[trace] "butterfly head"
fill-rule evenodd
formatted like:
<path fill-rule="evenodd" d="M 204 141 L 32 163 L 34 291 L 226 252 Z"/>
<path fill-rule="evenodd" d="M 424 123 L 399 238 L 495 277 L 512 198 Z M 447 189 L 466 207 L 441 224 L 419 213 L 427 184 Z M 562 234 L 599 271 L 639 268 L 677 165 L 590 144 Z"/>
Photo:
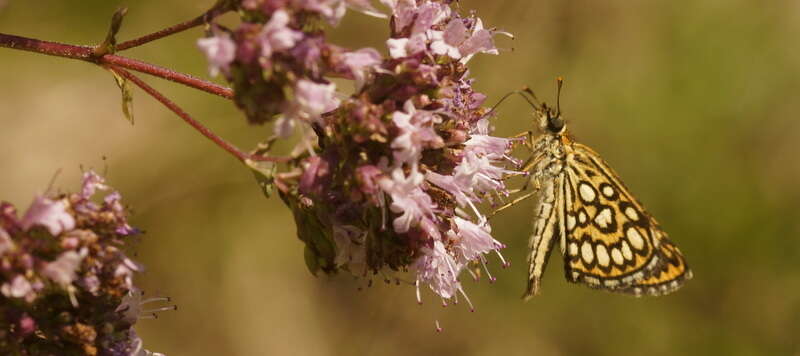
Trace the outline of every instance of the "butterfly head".
<path fill-rule="evenodd" d="M 535 110 L 535 115 L 538 121 L 539 128 L 544 132 L 555 134 L 561 134 L 565 132 L 566 128 L 566 123 L 559 109 L 548 107 L 544 102 L 540 107 Z"/>
<path fill-rule="evenodd" d="M 534 115 L 536 118 L 540 131 L 553 134 L 563 134 L 566 129 L 566 123 L 562 115 L 560 107 L 560 95 L 563 82 L 563 78 L 559 77 L 557 79 L 558 86 L 557 92 L 556 107 L 551 107 L 543 102 L 540 105 L 533 92 L 533 91 L 528 88 L 524 88 L 523 92 L 529 95 L 532 100 L 528 100 L 534 109 Z"/>

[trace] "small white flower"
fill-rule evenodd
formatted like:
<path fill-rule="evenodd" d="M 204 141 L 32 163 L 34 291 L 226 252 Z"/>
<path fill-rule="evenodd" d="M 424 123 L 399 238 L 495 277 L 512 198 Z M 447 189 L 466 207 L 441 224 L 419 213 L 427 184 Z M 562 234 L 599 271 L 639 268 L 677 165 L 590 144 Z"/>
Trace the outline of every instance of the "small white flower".
<path fill-rule="evenodd" d="M 64 288 L 66 288 L 71 285 L 76 278 L 76 272 L 80 265 L 84 257 L 88 254 L 88 250 L 84 247 L 80 252 L 72 251 L 63 252 L 55 261 L 48 263 L 41 269 L 41 274 L 50 279 Z"/>
<path fill-rule="evenodd" d="M 218 33 L 211 37 L 198 39 L 197 44 L 198 48 L 205 54 L 209 63 L 209 72 L 212 77 L 217 76 L 221 71 L 227 73 L 230 63 L 235 59 L 236 45 L 227 33 Z"/>
<path fill-rule="evenodd" d="M 419 294 L 419 283 L 427 283 L 434 292 L 445 299 L 452 298 L 458 291 L 462 290 L 458 277 L 463 267 L 463 265 L 454 259 L 446 250 L 442 241 L 435 240 L 433 244 L 432 248 L 422 248 L 424 254 L 418 258 L 414 265 L 417 272 L 417 295 L 418 301 L 422 301 Z"/>
<path fill-rule="evenodd" d="M 37 196 L 20 222 L 21 226 L 26 230 L 30 229 L 34 225 L 46 227 L 53 236 L 58 236 L 61 232 L 74 229 L 75 225 L 75 219 L 66 211 L 66 203 L 62 200 L 54 201 L 42 196 Z"/>
<path fill-rule="evenodd" d="M 33 288 L 29 281 L 23 276 L 18 275 L 10 282 L 3 283 L 0 287 L 0 293 L 7 297 L 12 298 L 18 298 L 29 297 L 33 292 Z"/>
<path fill-rule="evenodd" d="M 402 233 L 408 232 L 411 226 L 421 223 L 424 220 L 431 220 L 435 206 L 430 196 L 422 190 L 420 186 L 425 177 L 414 166 L 406 177 L 402 168 L 398 167 L 392 170 L 391 179 L 387 178 L 382 179 L 379 184 L 384 191 L 391 196 L 392 200 L 390 207 L 392 211 L 401 215 L 394 220 L 393 224 L 395 232 Z"/>
<path fill-rule="evenodd" d="M 273 14 L 269 21 L 264 26 L 260 34 L 262 56 L 269 58 L 274 51 L 282 51 L 294 47 L 296 43 L 303 38 L 303 32 L 293 30 L 287 27 L 291 18 L 285 10 L 276 10 Z"/>

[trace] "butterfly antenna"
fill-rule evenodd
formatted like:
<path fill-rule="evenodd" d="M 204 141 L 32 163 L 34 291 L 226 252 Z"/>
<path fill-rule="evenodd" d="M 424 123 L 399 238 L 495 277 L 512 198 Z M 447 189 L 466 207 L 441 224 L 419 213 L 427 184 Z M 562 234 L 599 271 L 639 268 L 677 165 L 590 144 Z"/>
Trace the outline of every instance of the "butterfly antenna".
<path fill-rule="evenodd" d="M 521 91 L 522 93 L 527 94 L 528 94 L 529 98 L 527 96 L 526 99 L 530 104 L 532 100 L 536 104 L 531 104 L 535 109 L 537 106 L 541 106 L 541 104 L 539 100 L 536 96 L 534 92 L 527 86 L 525 86 Z"/>
<path fill-rule="evenodd" d="M 560 105 L 560 96 L 563 84 L 563 78 L 559 76 L 558 78 L 557 76 L 557 112 L 556 116 L 560 116 L 561 112 Z"/>
<path fill-rule="evenodd" d="M 524 87 L 522 90 L 518 90 L 510 92 L 504 95 L 487 113 L 482 116 L 486 117 L 492 114 L 496 109 L 501 104 L 507 99 L 513 95 L 520 95 L 534 110 L 538 109 L 538 101 L 532 91 L 528 87 Z M 529 97 L 525 95 L 526 93 L 532 96 L 533 102 Z"/>

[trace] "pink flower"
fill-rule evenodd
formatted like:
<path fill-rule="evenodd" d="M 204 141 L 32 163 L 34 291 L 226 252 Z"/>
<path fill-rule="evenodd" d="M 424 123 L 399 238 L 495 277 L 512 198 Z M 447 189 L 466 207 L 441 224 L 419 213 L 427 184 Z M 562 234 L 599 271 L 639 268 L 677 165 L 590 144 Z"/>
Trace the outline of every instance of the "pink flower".
<path fill-rule="evenodd" d="M 390 210 L 401 215 L 394 220 L 393 225 L 395 231 L 399 233 L 406 233 L 412 225 L 431 220 L 435 206 L 430 196 L 423 191 L 420 187 L 424 179 L 423 175 L 417 171 L 416 167 L 412 167 L 407 178 L 402 169 L 398 167 L 393 170 L 391 174 L 391 179 L 387 178 L 383 178 L 380 182 L 381 187 L 385 192 L 391 196 L 392 200 Z"/>
<path fill-rule="evenodd" d="M 144 269 L 142 267 L 126 257 L 116 268 L 114 272 L 114 276 L 118 278 L 122 277 L 126 287 L 129 289 L 133 288 L 133 284 L 132 280 L 134 272 L 140 272 Z"/>
<path fill-rule="evenodd" d="M 221 71 L 227 73 L 231 62 L 235 59 L 236 45 L 228 33 L 220 32 L 211 37 L 198 39 L 197 44 L 198 48 L 205 54 L 209 63 L 209 72 L 212 77 L 217 76 Z"/>
<path fill-rule="evenodd" d="M 121 194 L 115 190 L 104 198 L 104 202 L 114 215 L 117 219 L 118 224 L 116 229 L 116 233 L 123 235 L 129 235 L 137 232 L 138 230 L 134 228 L 129 225 L 125 216 L 125 211 L 123 206 L 121 202 Z"/>
<path fill-rule="evenodd" d="M 471 36 L 467 39 L 458 47 L 463 57 L 461 61 L 462 63 L 466 63 L 471 57 L 473 55 L 477 53 L 484 53 L 497 55 L 499 52 L 496 48 L 492 39 L 493 33 L 490 31 L 483 28 L 482 21 L 477 18 Z M 504 34 L 511 37 L 511 34 L 503 32 L 499 32 L 500 34 Z"/>
<path fill-rule="evenodd" d="M 343 58 L 344 65 L 348 68 L 354 77 L 356 90 L 360 90 L 364 83 L 367 75 L 372 69 L 381 63 L 382 57 L 378 51 L 372 48 L 364 48 L 356 51 L 344 53 Z"/>
<path fill-rule="evenodd" d="M 94 195 L 97 190 L 106 190 L 110 188 L 105 184 L 105 179 L 91 170 L 83 173 L 83 180 L 81 192 L 81 197 L 84 199 L 90 199 Z"/>
<path fill-rule="evenodd" d="M 389 51 L 391 58 L 400 58 L 405 57 L 409 54 L 406 49 L 409 39 L 407 38 L 391 38 L 386 41 Z"/>
<path fill-rule="evenodd" d="M 68 251 L 64 252 L 54 261 L 46 264 L 41 270 L 41 274 L 47 277 L 64 288 L 72 284 L 76 277 L 76 271 L 79 267 L 83 258 L 87 255 L 88 251 L 84 248 L 79 253 L 75 251 Z"/>
<path fill-rule="evenodd" d="M 432 290 L 444 299 L 448 299 L 454 296 L 457 291 L 463 291 L 458 277 L 464 265 L 454 259 L 446 250 L 444 245 L 441 241 L 435 240 L 433 244 L 432 248 L 422 247 L 423 255 L 418 258 L 414 264 L 417 276 L 417 296 L 418 302 L 421 302 L 419 287 L 420 283 L 427 283 Z"/>
<path fill-rule="evenodd" d="M 394 32 L 400 32 L 413 21 L 416 11 L 416 0 L 381 0 L 382 3 L 391 9 L 394 17 Z"/>
<path fill-rule="evenodd" d="M 427 48 L 427 37 L 425 33 L 420 33 L 413 35 L 409 38 L 404 38 L 390 39 L 386 42 L 390 52 L 390 56 L 393 58 L 401 58 L 425 51 Z"/>
<path fill-rule="evenodd" d="M 465 179 L 469 179 L 469 185 L 472 189 L 481 193 L 500 192 L 505 192 L 505 186 L 502 179 L 505 173 L 517 173 L 492 164 L 492 162 L 487 156 L 479 156 L 473 152 L 467 151 L 461 163 L 454 169 L 454 176 L 461 176 Z"/>
<path fill-rule="evenodd" d="M 1 227 L 0 228 L 0 258 L 8 251 L 12 250 L 15 246 L 15 245 L 7 231 Z"/>
<path fill-rule="evenodd" d="M 444 31 L 433 31 L 432 36 L 431 50 L 434 54 L 441 55 L 446 55 L 455 59 L 460 59 L 462 55 L 458 47 L 460 45 L 469 37 L 468 30 L 461 19 L 453 19 L 448 24 Z"/>
<path fill-rule="evenodd" d="M 337 108 L 340 102 L 335 96 L 336 85 L 332 83 L 326 84 L 321 84 L 305 79 L 300 79 L 295 89 L 295 97 L 294 114 L 298 117 L 311 122 L 319 120 L 322 114 Z"/>
<path fill-rule="evenodd" d="M 341 0 L 294 0 L 294 6 L 310 11 L 316 12 L 323 16 L 331 25 L 337 25 L 346 12 L 346 3 Z"/>
<path fill-rule="evenodd" d="M 0 287 L 0 293 L 7 297 L 12 298 L 21 298 L 25 297 L 27 301 L 35 299 L 35 295 L 31 284 L 23 275 L 18 275 L 10 282 L 3 283 Z"/>
<path fill-rule="evenodd" d="M 474 28 L 471 32 L 464 23 L 462 19 L 453 19 L 448 24 L 444 31 L 431 31 L 432 42 L 431 49 L 434 54 L 443 55 L 447 55 L 454 59 L 461 59 L 462 63 L 466 63 L 473 55 L 480 52 L 494 54 L 498 53 L 492 38 L 492 32 L 483 28 L 480 18 L 475 20 Z"/>
<path fill-rule="evenodd" d="M 413 164 L 417 163 L 423 149 L 427 147 L 432 147 L 437 148 L 442 147 L 444 143 L 442 138 L 438 136 L 432 126 L 435 119 L 433 115 L 429 112 L 421 110 L 416 110 L 412 101 L 409 100 L 404 103 L 404 111 L 395 111 L 393 114 L 393 121 L 400 131 L 400 135 L 393 140 L 391 146 L 394 150 L 394 157 L 399 162 Z"/>
<path fill-rule="evenodd" d="M 450 236 L 454 246 L 454 250 L 458 251 L 459 256 L 462 262 L 472 261 L 482 259 L 484 254 L 504 248 L 503 244 L 493 238 L 490 233 L 491 229 L 487 224 L 480 225 L 476 224 L 471 221 L 455 216 L 453 220 L 458 231 Z"/>
<path fill-rule="evenodd" d="M 261 51 L 261 55 L 268 58 L 276 51 L 281 51 L 289 49 L 295 46 L 295 44 L 303 38 L 303 32 L 293 30 L 286 26 L 290 23 L 290 18 L 287 12 L 281 9 L 274 12 L 269 21 L 264 26 L 260 34 Z"/>
<path fill-rule="evenodd" d="M 513 163 L 517 163 L 517 160 L 508 155 L 512 143 L 512 139 L 490 136 L 489 134 L 491 130 L 489 126 L 489 119 L 483 118 L 478 121 L 474 126 L 469 139 L 464 144 L 466 149 L 479 155 L 487 156 L 490 160 L 507 160 Z"/>
<path fill-rule="evenodd" d="M 74 229 L 75 223 L 73 216 L 68 213 L 66 209 L 66 204 L 63 200 L 53 201 L 42 196 L 37 196 L 27 211 L 20 223 L 23 229 L 28 230 L 34 225 L 39 225 L 47 228 L 53 237 L 59 235 L 61 232 Z"/>
<path fill-rule="evenodd" d="M 411 35 L 425 32 L 435 25 L 447 18 L 451 15 L 451 10 L 448 4 L 437 2 L 424 1 L 419 5 L 413 0 L 401 0 L 397 1 L 385 1 L 384 3 L 391 7 L 395 16 L 395 32 L 400 32 L 410 24 L 412 24 Z"/>
<path fill-rule="evenodd" d="M 452 175 L 443 175 L 429 170 L 426 175 L 427 180 L 453 195 L 460 207 L 468 206 L 472 206 L 474 211 L 478 211 L 472 202 L 478 202 L 479 198 L 475 195 L 471 186 L 472 180 L 471 175 L 466 176 L 462 174 L 458 176 Z"/>

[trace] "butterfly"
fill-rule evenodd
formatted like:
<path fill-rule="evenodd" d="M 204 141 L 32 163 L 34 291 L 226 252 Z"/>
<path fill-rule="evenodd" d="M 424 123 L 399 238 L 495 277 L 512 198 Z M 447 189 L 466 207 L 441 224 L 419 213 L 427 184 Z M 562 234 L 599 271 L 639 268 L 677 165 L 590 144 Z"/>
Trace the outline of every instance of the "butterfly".
<path fill-rule="evenodd" d="M 564 271 L 567 280 L 594 288 L 640 296 L 646 295 L 655 296 L 668 294 L 680 288 L 692 275 L 680 250 L 673 244 L 657 222 L 628 190 L 618 176 L 594 150 L 573 140 L 568 133 L 558 102 L 555 109 L 540 103 L 528 88 L 523 90 L 534 100 L 526 99 L 534 108 L 534 117 L 542 134 L 535 136 L 529 131 L 527 144 L 533 153 L 523 169 L 529 173 L 530 179 L 526 185 L 533 185 L 534 191 L 506 205 L 510 205 L 528 197 L 536 197 L 533 224 L 533 232 L 529 240 L 529 256 L 528 286 L 523 297 L 527 300 L 540 292 L 541 279 L 554 246 L 557 242 L 564 258 Z M 558 78 L 559 97 L 563 81 Z"/>

